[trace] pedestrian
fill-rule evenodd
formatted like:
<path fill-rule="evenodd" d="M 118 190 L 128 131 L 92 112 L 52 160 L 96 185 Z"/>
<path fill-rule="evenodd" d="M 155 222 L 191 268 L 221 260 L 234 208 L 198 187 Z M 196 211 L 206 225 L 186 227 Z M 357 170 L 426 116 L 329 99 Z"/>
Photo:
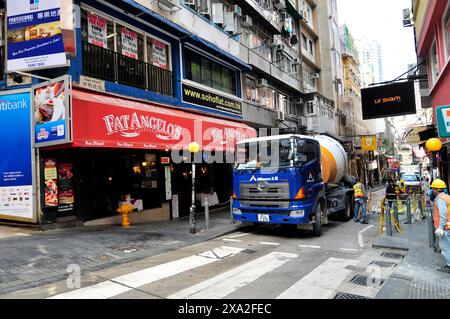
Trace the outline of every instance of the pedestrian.
<path fill-rule="evenodd" d="M 390 211 L 392 209 L 394 204 L 397 199 L 397 198 L 395 182 L 392 178 L 390 179 L 389 179 L 387 188 L 386 189 L 386 196 L 385 194 L 386 202 L 386 207 L 389 207 Z"/>
<path fill-rule="evenodd" d="M 433 191 L 436 196 L 434 203 L 434 211 L 433 218 L 434 220 L 435 234 L 439 239 L 439 244 L 446 263 L 443 267 L 438 270 L 450 274 L 450 213 L 449 209 L 450 205 L 450 195 L 445 194 L 444 190 L 448 188 L 445 182 L 437 178 L 433 183 L 431 187 Z"/>
<path fill-rule="evenodd" d="M 361 179 L 359 178 L 358 177 L 357 183 L 353 186 L 355 199 L 355 206 L 354 219 L 355 223 L 360 221 L 359 220 L 359 211 L 361 207 L 362 213 L 361 224 L 368 224 L 367 219 L 366 213 L 367 209 L 366 204 L 367 199 L 366 190 L 364 184 L 361 183 Z"/>

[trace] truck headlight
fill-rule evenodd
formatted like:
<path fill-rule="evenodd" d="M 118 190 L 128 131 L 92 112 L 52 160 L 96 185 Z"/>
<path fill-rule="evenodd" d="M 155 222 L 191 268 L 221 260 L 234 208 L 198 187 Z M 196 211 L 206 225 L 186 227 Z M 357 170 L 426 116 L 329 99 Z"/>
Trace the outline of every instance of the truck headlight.
<path fill-rule="evenodd" d="M 242 213 L 242 211 L 241 210 L 237 208 L 233 208 L 233 214 L 237 215 L 241 215 Z"/>
<path fill-rule="evenodd" d="M 297 211 L 293 211 L 290 213 L 290 217 L 299 218 L 303 218 L 305 215 L 305 211 L 303 210 L 295 210 Z"/>

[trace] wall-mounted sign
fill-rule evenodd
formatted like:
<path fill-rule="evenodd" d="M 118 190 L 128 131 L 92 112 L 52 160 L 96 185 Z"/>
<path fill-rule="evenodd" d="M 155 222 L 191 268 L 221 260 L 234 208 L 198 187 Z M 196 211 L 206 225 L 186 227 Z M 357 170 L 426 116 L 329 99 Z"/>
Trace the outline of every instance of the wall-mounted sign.
<path fill-rule="evenodd" d="M 161 157 L 161 164 L 166 165 L 170 164 L 170 157 Z"/>
<path fill-rule="evenodd" d="M 87 17 L 88 21 L 88 43 L 104 48 L 108 48 L 107 33 L 107 20 L 97 15 L 92 13 L 88 13 Z"/>
<path fill-rule="evenodd" d="M 44 192 L 44 196 L 45 200 L 44 201 L 45 207 L 58 207 L 58 182 L 57 184 L 58 177 L 57 168 L 57 164 L 55 159 L 44 159 L 44 186 L 45 184 Z"/>
<path fill-rule="evenodd" d="M 4 219 L 31 222 L 35 222 L 33 186 L 33 157 L 31 137 L 31 101 L 30 92 L 24 92 L 23 90 L 0 95 L 0 128 L 2 131 L 2 138 L 0 138 L 0 147 L 2 154 L 0 157 L 0 218 Z"/>
<path fill-rule="evenodd" d="M 420 136 L 420 133 L 425 132 L 428 128 L 428 126 L 420 126 L 416 127 L 409 127 L 405 129 L 402 135 L 402 139 L 403 143 L 412 144 L 420 144 L 423 142 Z"/>
<path fill-rule="evenodd" d="M 70 110 L 71 100 L 71 81 L 69 76 L 65 76 L 32 87 L 35 125 L 34 134 L 34 146 L 39 147 L 69 143 L 71 139 Z"/>
<path fill-rule="evenodd" d="M 367 120 L 379 118 L 392 117 L 411 114 L 416 114 L 416 104 L 415 87 L 413 81 L 407 81 L 409 82 L 398 83 L 386 85 L 367 88 L 361 90 L 363 119 Z"/>
<path fill-rule="evenodd" d="M 61 29 L 61 0 L 34 1 L 26 0 L 7 0 L 7 69 L 9 72 L 16 71 L 28 71 L 38 69 L 66 66 L 67 62 Z"/>
<path fill-rule="evenodd" d="M 184 102 L 192 104 L 201 106 L 212 109 L 226 112 L 231 113 L 237 115 L 242 115 L 242 103 L 241 101 L 228 98 L 215 93 L 206 91 L 183 83 L 182 87 L 183 97 Z"/>
<path fill-rule="evenodd" d="M 97 79 L 84 76 L 80 76 L 80 86 L 99 92 L 105 92 L 106 90 L 105 86 L 105 82 L 106 81 Z"/>
<path fill-rule="evenodd" d="M 73 210 L 74 204 L 74 193 L 73 184 L 73 167 L 72 163 L 58 163 L 57 167 L 58 177 L 58 211 L 60 212 Z"/>
<path fill-rule="evenodd" d="M 438 125 L 439 137 L 444 138 L 450 137 L 450 105 L 446 106 L 441 106 L 436 108 L 436 114 Z"/>
<path fill-rule="evenodd" d="M 376 151 L 378 146 L 377 141 L 377 137 L 375 136 L 363 136 L 361 140 L 361 147 L 363 151 Z"/>
<path fill-rule="evenodd" d="M 126 56 L 134 59 L 138 59 L 138 48 L 137 33 L 126 28 L 122 27 L 121 30 L 121 38 L 122 50 L 122 54 Z"/>

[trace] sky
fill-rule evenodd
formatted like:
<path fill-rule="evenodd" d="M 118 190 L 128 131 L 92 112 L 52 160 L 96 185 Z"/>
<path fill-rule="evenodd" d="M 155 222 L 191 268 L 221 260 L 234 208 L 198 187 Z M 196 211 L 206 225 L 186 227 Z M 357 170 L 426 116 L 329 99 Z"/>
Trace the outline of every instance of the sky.
<path fill-rule="evenodd" d="M 381 43 L 383 50 L 384 81 L 393 80 L 408 70 L 408 64 L 416 64 L 416 58 L 414 36 L 414 32 L 412 27 L 407 28 L 403 27 L 403 9 L 407 8 L 411 8 L 411 0 L 337 0 L 339 16 L 339 25 L 346 23 L 355 39 L 365 36 L 369 39 L 376 40 Z"/>

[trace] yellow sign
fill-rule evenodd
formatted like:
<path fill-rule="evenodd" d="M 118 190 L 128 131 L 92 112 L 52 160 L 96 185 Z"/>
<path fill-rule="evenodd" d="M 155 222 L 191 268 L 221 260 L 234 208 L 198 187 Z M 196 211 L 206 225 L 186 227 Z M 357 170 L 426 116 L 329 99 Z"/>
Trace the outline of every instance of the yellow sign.
<path fill-rule="evenodd" d="M 377 149 L 377 140 L 376 136 L 363 136 L 362 139 L 361 146 L 363 151 L 376 151 Z"/>

